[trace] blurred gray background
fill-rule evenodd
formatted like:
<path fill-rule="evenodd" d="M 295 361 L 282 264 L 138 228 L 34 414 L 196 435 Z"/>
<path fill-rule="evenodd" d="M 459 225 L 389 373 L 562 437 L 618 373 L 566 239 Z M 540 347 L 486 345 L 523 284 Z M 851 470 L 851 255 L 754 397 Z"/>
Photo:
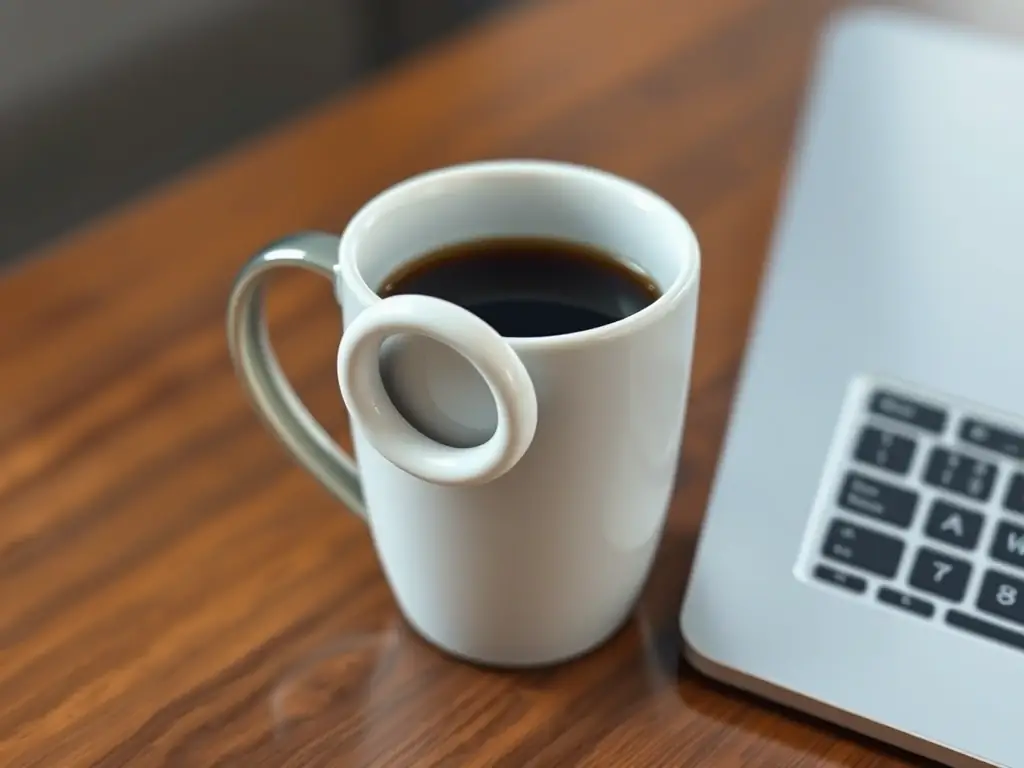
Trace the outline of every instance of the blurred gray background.
<path fill-rule="evenodd" d="M 516 0 L 0 0 L 0 263 L 6 263 L 239 140 L 266 129 L 484 14 Z"/>

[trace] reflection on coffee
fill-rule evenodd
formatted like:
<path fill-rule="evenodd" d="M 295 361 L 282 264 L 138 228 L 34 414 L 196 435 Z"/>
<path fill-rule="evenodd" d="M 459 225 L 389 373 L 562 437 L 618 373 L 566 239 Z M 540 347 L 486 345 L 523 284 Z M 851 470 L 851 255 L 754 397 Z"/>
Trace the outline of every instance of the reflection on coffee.
<path fill-rule="evenodd" d="M 459 305 L 482 319 L 507 338 L 547 337 L 589 330 L 620 320 L 644 309 L 660 297 L 660 290 L 648 275 L 598 248 L 573 242 L 539 237 L 505 237 L 473 241 L 440 248 L 405 265 L 388 277 L 378 292 L 383 297 L 401 294 L 429 295 Z"/>

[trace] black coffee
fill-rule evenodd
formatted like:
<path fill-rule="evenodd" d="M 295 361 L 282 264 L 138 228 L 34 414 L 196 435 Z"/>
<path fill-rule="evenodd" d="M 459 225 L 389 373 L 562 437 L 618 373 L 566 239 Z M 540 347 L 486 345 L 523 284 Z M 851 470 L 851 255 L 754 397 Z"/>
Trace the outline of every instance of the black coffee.
<path fill-rule="evenodd" d="M 388 277 L 378 293 L 384 297 L 399 294 L 416 294 L 434 296 L 461 306 L 480 317 L 503 336 L 513 338 L 554 336 L 588 330 L 628 317 L 654 302 L 661 295 L 658 287 L 649 276 L 594 247 L 555 239 L 515 237 L 478 240 L 441 248 L 406 265 Z"/>

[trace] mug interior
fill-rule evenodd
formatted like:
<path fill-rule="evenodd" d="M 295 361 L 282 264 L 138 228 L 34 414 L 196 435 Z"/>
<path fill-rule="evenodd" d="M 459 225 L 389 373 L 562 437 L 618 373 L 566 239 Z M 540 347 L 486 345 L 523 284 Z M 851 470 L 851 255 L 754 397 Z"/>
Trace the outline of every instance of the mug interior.
<path fill-rule="evenodd" d="M 641 269 L 653 279 L 663 293 L 657 302 L 618 323 L 641 316 L 686 287 L 698 271 L 697 239 L 686 221 L 672 205 L 646 188 L 599 170 L 569 164 L 541 161 L 497 161 L 468 164 L 426 173 L 396 185 L 370 201 L 351 221 L 342 239 L 340 261 L 351 287 L 376 292 L 390 274 L 405 264 L 444 246 L 490 237 L 515 236 L 551 237 L 591 245 Z"/>

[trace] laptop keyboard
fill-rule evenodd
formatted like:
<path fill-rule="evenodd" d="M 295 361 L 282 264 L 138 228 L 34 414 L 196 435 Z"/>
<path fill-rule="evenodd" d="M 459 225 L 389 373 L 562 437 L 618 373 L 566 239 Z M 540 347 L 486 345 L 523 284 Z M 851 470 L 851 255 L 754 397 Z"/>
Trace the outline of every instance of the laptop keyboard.
<path fill-rule="evenodd" d="M 824 519 L 809 553 L 809 575 L 818 583 L 919 620 L 942 622 L 951 628 L 1024 650 L 1024 429 L 945 406 L 890 387 L 880 387 L 857 399 L 856 409 L 846 421 L 845 439 L 839 440 L 823 498 Z"/>

